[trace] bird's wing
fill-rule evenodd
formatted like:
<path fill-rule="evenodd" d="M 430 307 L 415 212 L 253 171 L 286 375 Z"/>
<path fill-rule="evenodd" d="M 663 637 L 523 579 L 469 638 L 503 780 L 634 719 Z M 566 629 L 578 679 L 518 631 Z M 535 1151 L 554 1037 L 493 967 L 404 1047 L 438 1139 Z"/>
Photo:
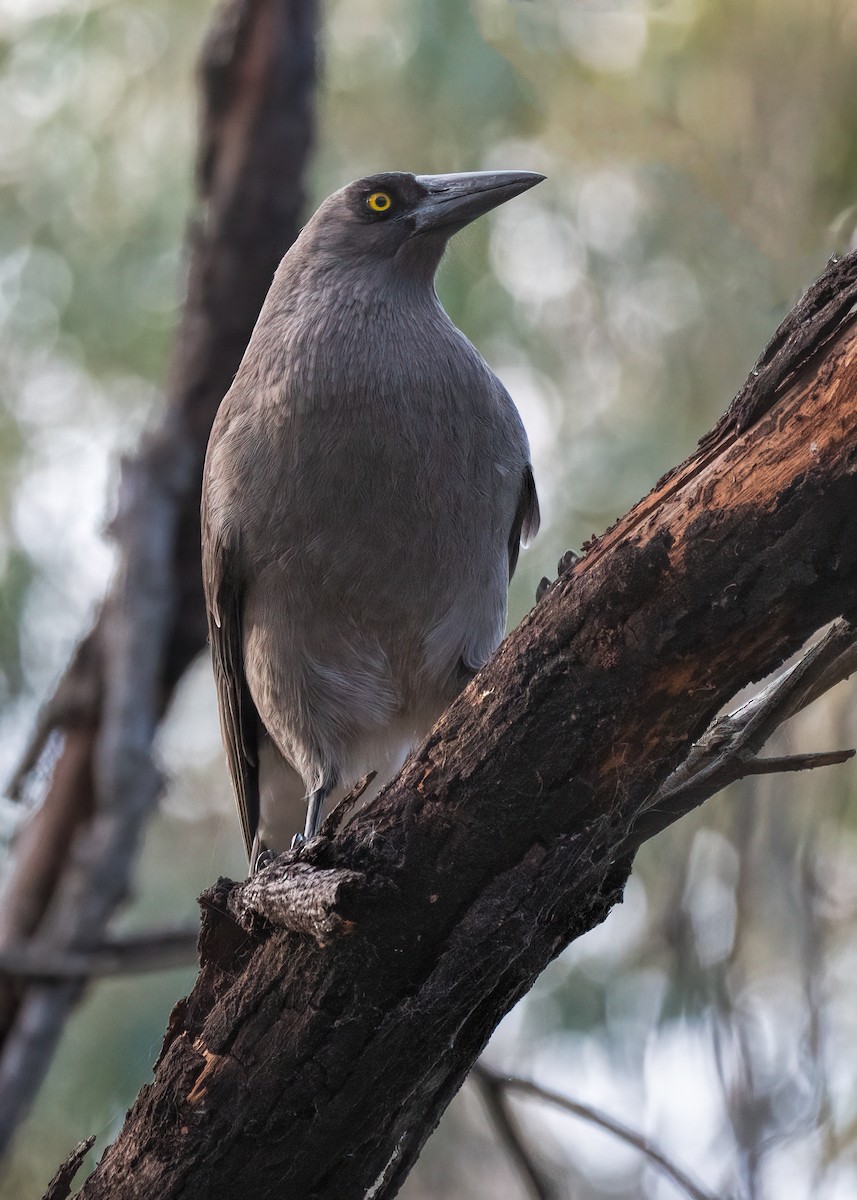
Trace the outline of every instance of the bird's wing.
<path fill-rule="evenodd" d="M 538 532 L 540 521 L 540 513 L 534 477 L 531 465 L 527 463 L 523 472 L 518 501 L 509 537 L 508 547 L 509 559 L 509 576 L 510 582 L 515 570 L 521 545 L 527 546 Z"/>
<path fill-rule="evenodd" d="M 259 821 L 259 775 L 257 745 L 258 716 L 251 697 L 244 672 L 240 589 L 231 577 L 230 564 L 231 555 L 220 539 L 207 525 L 203 511 L 203 572 L 213 665 L 223 739 L 247 852 L 249 858 Z"/>

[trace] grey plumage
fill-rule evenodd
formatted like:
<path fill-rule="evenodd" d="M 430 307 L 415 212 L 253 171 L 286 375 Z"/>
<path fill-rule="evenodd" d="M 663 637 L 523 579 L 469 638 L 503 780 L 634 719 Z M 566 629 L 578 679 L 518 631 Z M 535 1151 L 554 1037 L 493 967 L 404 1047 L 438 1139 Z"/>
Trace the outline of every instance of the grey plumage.
<path fill-rule="evenodd" d="M 461 176 L 378 175 L 350 185 L 325 200 L 278 268 L 238 373 L 216 416 L 205 465 L 202 512 L 203 570 L 222 729 L 251 866 L 262 848 L 284 849 L 288 835 L 276 819 L 289 794 L 326 796 L 377 769 L 377 786 L 386 781 L 472 675 L 491 655 L 504 634 L 508 584 L 521 544 L 537 531 L 538 507 L 523 423 L 503 386 L 439 304 L 432 281 L 448 237 L 474 217 L 540 181 L 541 176 L 504 172 Z M 319 816 L 311 815 L 307 834 L 315 833 Z"/>

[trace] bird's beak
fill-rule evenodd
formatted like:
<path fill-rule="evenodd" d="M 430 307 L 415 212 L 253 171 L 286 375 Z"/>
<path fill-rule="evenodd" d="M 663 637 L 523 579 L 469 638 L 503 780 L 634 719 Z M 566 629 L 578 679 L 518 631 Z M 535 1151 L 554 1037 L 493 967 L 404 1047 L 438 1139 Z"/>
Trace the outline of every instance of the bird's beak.
<path fill-rule="evenodd" d="M 415 233 L 444 230 L 450 235 L 485 213 L 543 181 L 545 176 L 534 172 L 518 171 L 499 171 L 417 176 L 416 181 L 425 188 L 428 194 L 419 202 L 415 212 Z"/>

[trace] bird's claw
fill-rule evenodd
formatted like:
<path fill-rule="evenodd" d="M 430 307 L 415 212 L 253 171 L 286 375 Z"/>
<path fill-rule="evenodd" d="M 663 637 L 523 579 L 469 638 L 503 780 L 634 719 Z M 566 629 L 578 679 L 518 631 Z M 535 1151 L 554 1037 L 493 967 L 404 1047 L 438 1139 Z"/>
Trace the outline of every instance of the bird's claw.
<path fill-rule="evenodd" d="M 297 832 L 293 837 L 290 846 L 290 850 L 298 850 L 305 844 L 306 840 L 305 836 L 301 833 Z"/>
<path fill-rule="evenodd" d="M 573 550 L 569 549 L 562 556 L 557 565 L 557 575 L 560 577 L 572 569 L 580 560 L 580 556 Z M 536 603 L 540 602 L 552 585 L 553 581 L 546 576 L 541 579 L 536 590 Z"/>
<path fill-rule="evenodd" d="M 539 603 L 550 588 L 552 581 L 546 576 L 541 579 L 537 587 L 535 595 L 536 603 Z"/>
<path fill-rule="evenodd" d="M 557 567 L 558 577 L 572 569 L 580 560 L 580 556 L 573 549 L 568 549 L 562 556 L 558 562 Z"/>

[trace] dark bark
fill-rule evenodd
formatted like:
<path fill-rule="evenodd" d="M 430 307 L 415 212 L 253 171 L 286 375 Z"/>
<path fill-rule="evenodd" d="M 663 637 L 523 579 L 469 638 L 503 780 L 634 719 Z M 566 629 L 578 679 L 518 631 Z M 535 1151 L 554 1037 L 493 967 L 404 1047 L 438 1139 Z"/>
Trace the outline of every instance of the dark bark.
<path fill-rule="evenodd" d="M 237 368 L 276 266 L 298 232 L 304 198 L 302 180 L 311 138 L 316 56 L 316 0 L 228 0 L 219 13 L 202 56 L 203 105 L 198 181 L 199 212 L 190 229 L 187 290 L 168 387 L 165 415 L 134 457 L 123 464 L 119 511 L 113 530 L 120 547 L 120 569 L 91 632 L 81 644 L 39 724 L 19 774 L 19 783 L 39 760 L 51 734 L 63 740 L 42 806 L 17 842 L 0 909 L 0 949 L 22 950 L 31 939 L 38 953 L 84 952 L 101 944 L 106 923 L 125 896 L 144 829 L 161 789 L 150 751 L 155 731 L 181 675 L 205 643 L 198 519 L 202 463 L 210 424 Z M 0 1147 L 6 1143 L 45 1071 L 67 1015 L 83 991 L 84 979 L 53 983 L 0 983 Z"/>
<path fill-rule="evenodd" d="M 92 1147 L 95 1141 L 95 1136 L 93 1135 L 77 1145 L 59 1169 L 50 1184 L 42 1200 L 66 1200 L 70 1193 L 73 1180 L 81 1166 L 86 1155 Z"/>
<path fill-rule="evenodd" d="M 343 831 L 326 835 L 268 869 L 273 880 L 301 862 L 300 915 L 307 913 L 305 865 L 323 869 L 320 905 L 335 910 L 294 933 L 246 911 L 266 911 L 264 895 L 224 881 L 204 897 L 200 975 L 192 994 L 174 1009 L 153 1083 L 142 1089 L 122 1132 L 80 1194 L 90 1200 L 263 1197 L 344 1199 L 393 1196 L 497 1023 L 568 941 L 600 922 L 620 897 L 639 843 L 701 801 L 697 794 L 652 807 L 652 799 L 732 695 L 777 667 L 830 618 L 853 615 L 857 598 L 857 340 L 853 314 L 857 257 L 835 264 L 784 325 L 729 412 L 691 458 L 674 470 L 561 577 L 449 710 L 397 779 Z"/>

